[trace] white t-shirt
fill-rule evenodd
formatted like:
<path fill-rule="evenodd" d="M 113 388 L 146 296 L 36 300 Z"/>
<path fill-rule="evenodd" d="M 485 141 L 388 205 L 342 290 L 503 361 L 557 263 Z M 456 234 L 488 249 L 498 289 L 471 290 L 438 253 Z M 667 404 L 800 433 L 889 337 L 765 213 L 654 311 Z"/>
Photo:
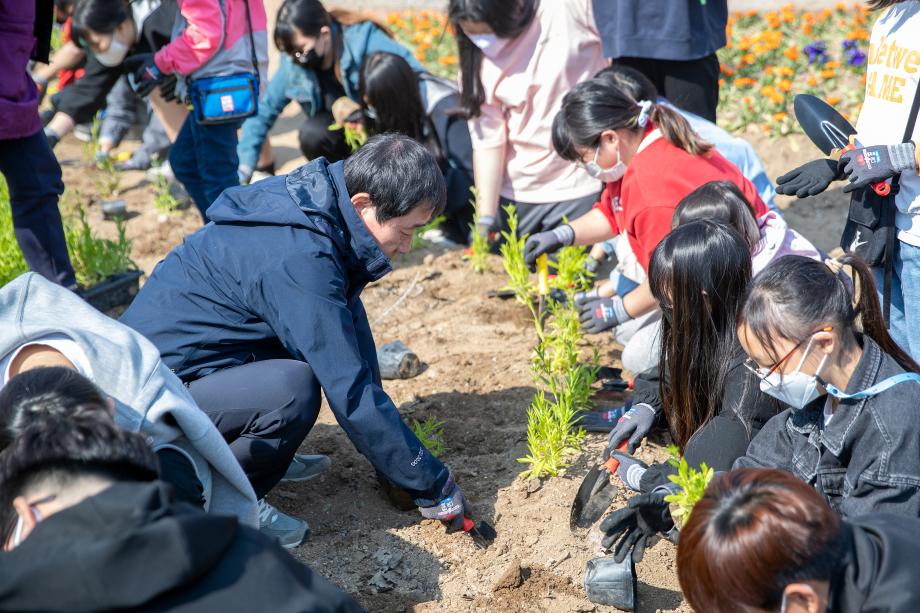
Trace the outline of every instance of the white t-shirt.
<path fill-rule="evenodd" d="M 857 122 L 858 144 L 864 146 L 897 144 L 902 142 L 912 102 L 920 80 L 920 0 L 910 0 L 890 7 L 878 20 L 872 30 L 868 57 L 865 101 Z M 920 247 L 920 179 L 916 171 L 905 171 L 900 178 L 900 190 L 895 199 L 897 207 L 896 224 L 899 230 L 898 239 L 909 244 Z M 911 140 L 920 142 L 920 121 L 917 122 Z"/>
<path fill-rule="evenodd" d="M 79 345 L 69 337 L 60 333 L 54 333 L 36 338 L 19 347 L 0 358 L 0 388 L 4 387 L 10 380 L 10 367 L 19 353 L 29 346 L 42 345 L 48 346 L 60 352 L 72 363 L 80 374 L 93 381 L 93 372 L 85 353 Z"/>

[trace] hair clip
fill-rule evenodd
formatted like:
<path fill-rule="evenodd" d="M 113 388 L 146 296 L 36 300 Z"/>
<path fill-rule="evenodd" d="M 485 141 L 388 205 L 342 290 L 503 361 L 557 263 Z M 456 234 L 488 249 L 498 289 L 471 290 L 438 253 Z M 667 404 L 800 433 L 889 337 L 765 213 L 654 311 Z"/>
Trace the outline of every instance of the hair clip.
<path fill-rule="evenodd" d="M 649 117 L 650 111 L 653 104 L 650 100 L 642 100 L 637 103 L 641 109 L 637 119 L 637 125 L 644 128 L 647 124 Z"/>

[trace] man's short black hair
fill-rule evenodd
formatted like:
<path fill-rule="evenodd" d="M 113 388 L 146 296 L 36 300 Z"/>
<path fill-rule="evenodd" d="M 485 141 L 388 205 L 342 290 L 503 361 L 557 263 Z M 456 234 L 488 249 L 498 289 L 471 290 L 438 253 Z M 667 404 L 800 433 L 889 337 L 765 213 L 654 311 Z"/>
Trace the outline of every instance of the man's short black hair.
<path fill-rule="evenodd" d="M 407 215 L 420 206 L 432 208 L 432 218 L 443 212 L 446 202 L 446 188 L 443 175 L 433 155 L 423 146 L 407 136 L 394 133 L 385 133 L 371 138 L 354 154 L 345 161 L 344 170 L 346 185 L 349 195 L 367 192 L 376 208 L 376 216 L 379 223 Z"/>

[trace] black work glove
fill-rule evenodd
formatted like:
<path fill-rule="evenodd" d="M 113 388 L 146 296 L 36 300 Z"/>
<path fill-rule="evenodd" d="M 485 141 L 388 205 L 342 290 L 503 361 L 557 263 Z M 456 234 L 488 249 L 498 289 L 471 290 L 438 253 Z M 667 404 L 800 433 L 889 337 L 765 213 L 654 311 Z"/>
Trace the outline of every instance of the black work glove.
<path fill-rule="evenodd" d="M 528 237 L 525 243 L 524 250 L 524 261 L 532 271 L 538 257 L 541 255 L 555 252 L 563 246 L 571 245 L 574 241 L 574 231 L 570 225 L 566 224 L 551 230 L 537 233 Z"/>
<path fill-rule="evenodd" d="M 176 94 L 177 80 L 177 76 L 174 74 L 170 74 L 163 79 L 159 86 L 160 93 L 164 100 L 170 102 L 175 101 L 177 98 Z"/>
<path fill-rule="evenodd" d="M 609 550 L 614 547 L 614 560 L 621 563 L 631 551 L 633 562 L 641 561 L 650 539 L 660 534 L 668 536 L 675 527 L 665 498 L 670 492 L 662 488 L 647 494 L 640 494 L 629 499 L 626 506 L 607 516 L 600 524 L 600 529 L 605 535 L 602 540 L 602 546 Z"/>
<path fill-rule="evenodd" d="M 608 456 L 611 451 L 617 449 L 628 437 L 628 447 L 629 453 L 634 453 L 636 449 L 651 430 L 657 417 L 655 412 L 650 405 L 643 403 L 634 404 L 620 419 L 608 435 L 608 446 L 604 456 Z"/>
<path fill-rule="evenodd" d="M 840 164 L 843 169 L 843 173 L 849 180 L 849 184 L 843 188 L 843 192 L 848 192 L 887 180 L 904 171 L 917 169 L 917 163 L 914 143 L 909 142 L 892 145 L 872 146 L 850 150 L 841 156 Z"/>
<path fill-rule="evenodd" d="M 154 53 L 143 53 L 130 56 L 124 60 L 123 64 L 125 69 L 133 75 L 133 86 L 135 91 L 139 96 L 144 97 L 148 96 L 154 88 L 162 83 L 167 78 L 154 63 Z"/>
<path fill-rule="evenodd" d="M 463 529 L 464 517 L 468 512 L 468 504 L 462 491 L 455 482 L 452 473 L 443 487 L 441 500 L 437 504 L 430 506 L 420 506 L 419 510 L 423 517 L 442 521 L 447 527 L 447 532 L 451 533 Z"/>
<path fill-rule="evenodd" d="M 826 158 L 821 158 L 807 163 L 777 178 L 776 183 L 776 191 L 781 194 L 788 195 L 795 195 L 800 198 L 817 195 L 826 190 L 832 181 L 844 178 L 837 161 Z"/>
<path fill-rule="evenodd" d="M 582 327 L 587 333 L 599 333 L 617 326 L 634 318 L 626 311 L 622 298 L 615 296 L 611 298 L 602 298 L 589 302 L 580 305 L 576 302 Z"/>

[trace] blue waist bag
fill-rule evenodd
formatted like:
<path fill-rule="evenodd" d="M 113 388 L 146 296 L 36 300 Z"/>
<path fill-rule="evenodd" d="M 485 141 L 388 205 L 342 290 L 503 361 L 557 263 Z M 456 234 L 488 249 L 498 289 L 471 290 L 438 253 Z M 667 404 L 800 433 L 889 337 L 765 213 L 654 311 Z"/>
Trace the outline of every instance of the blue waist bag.
<path fill-rule="evenodd" d="M 256 115 L 258 109 L 259 81 L 256 75 L 247 72 L 192 80 L 189 87 L 189 95 L 195 118 L 200 124 L 209 125 L 220 124 Z"/>

